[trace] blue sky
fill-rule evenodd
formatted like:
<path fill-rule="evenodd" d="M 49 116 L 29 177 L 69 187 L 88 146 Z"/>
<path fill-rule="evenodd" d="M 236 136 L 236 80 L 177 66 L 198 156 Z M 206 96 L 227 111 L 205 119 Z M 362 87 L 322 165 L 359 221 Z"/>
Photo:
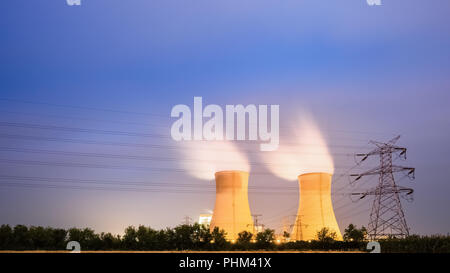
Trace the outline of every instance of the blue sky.
<path fill-rule="evenodd" d="M 355 153 L 371 139 L 384 140 L 401 133 L 401 144 L 409 148 L 408 161 L 401 164 L 417 167 L 417 180 L 411 186 L 416 190 L 414 203 L 404 205 L 412 233 L 448 233 L 450 222 L 446 208 L 450 205 L 447 169 L 450 165 L 449 122 L 450 23 L 448 17 L 450 2 L 443 0 L 421 1 L 384 1 L 380 7 L 369 6 L 362 0 L 340 1 L 315 0 L 277 1 L 206 1 L 82 0 L 82 6 L 67 6 L 64 0 L 16 1 L 3 2 L 0 14 L 0 122 L 15 122 L 132 132 L 168 134 L 170 125 L 169 115 L 172 106 L 180 103 L 192 105 L 193 96 L 202 96 L 206 104 L 280 104 L 282 126 L 295 126 L 290 118 L 300 108 L 307 108 L 313 113 L 334 153 Z M 194 218 L 207 209 L 213 209 L 214 195 L 128 192 L 0 187 L 0 218 L 2 223 L 59 226 L 90 226 L 99 231 L 120 232 L 128 224 L 144 224 L 159 228 L 178 224 L 186 214 Z M 22 165 L 2 162 L 0 168 L 1 174 L 86 179 L 97 179 L 200 182 L 184 174 L 105 169 Z M 170 151 L 135 147 L 0 138 L 0 146 L 7 147 L 147 155 L 177 155 Z M 106 134 L 95 134 L 2 126 L 0 130 L 3 134 L 166 145 L 170 140 Z M 98 159 L 0 151 L 2 159 L 100 163 L 114 165 L 175 167 L 177 162 L 134 162 L 127 160 L 103 161 Z M 288 210 L 297 203 L 296 198 L 278 198 L 279 207 L 267 206 L 266 196 L 250 195 L 251 210 L 276 220 L 266 224 L 275 228 L 283 215 L 296 214 Z M 351 222 L 367 225 L 367 213 L 351 216 L 359 208 L 348 200 L 339 199 L 336 208 L 348 204 L 336 212 L 341 228 Z M 296 184 L 269 177 L 251 178 L 253 185 L 291 187 Z M 352 157 L 335 157 L 335 165 L 351 166 Z M 348 181 L 336 181 L 336 186 L 343 186 Z M 352 146 L 343 150 L 342 145 Z"/>

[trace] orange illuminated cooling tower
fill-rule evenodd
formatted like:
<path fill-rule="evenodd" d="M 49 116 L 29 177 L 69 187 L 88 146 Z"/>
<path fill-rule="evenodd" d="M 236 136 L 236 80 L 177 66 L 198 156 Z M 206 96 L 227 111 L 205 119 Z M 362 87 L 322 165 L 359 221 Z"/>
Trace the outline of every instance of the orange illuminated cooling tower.
<path fill-rule="evenodd" d="M 253 224 L 248 199 L 248 172 L 240 171 L 221 171 L 215 173 L 216 187 L 216 197 L 214 210 L 210 226 L 211 231 L 216 227 L 225 230 L 227 240 L 236 240 L 239 232 L 246 231 L 253 232 Z"/>
<path fill-rule="evenodd" d="M 326 227 L 332 232 L 336 232 L 336 240 L 343 240 L 337 223 L 333 209 L 331 197 L 331 181 L 332 175 L 328 173 L 307 173 L 302 175 L 298 176 L 299 186 L 300 191 L 299 206 L 295 223 L 293 227 L 291 238 L 293 240 L 304 240 L 304 241 L 317 239 L 317 232 Z"/>

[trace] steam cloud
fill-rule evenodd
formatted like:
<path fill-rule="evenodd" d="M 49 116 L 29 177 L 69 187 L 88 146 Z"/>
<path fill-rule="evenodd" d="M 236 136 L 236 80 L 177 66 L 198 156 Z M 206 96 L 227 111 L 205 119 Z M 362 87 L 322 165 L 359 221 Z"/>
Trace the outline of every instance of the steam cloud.
<path fill-rule="evenodd" d="M 182 161 L 180 162 L 183 168 L 187 170 L 189 174 L 197 178 L 205 180 L 213 180 L 215 172 L 229 170 L 250 171 L 250 165 L 246 156 L 241 152 L 238 149 L 234 144 L 229 141 L 184 141 L 179 145 L 182 145 Z"/>
<path fill-rule="evenodd" d="M 296 180 L 298 175 L 306 173 L 319 172 L 334 173 L 334 165 L 332 157 L 328 149 L 327 144 L 319 129 L 312 118 L 303 116 L 300 120 L 299 124 L 296 124 L 296 128 L 298 128 L 292 138 L 297 145 L 292 146 L 280 145 L 279 150 L 275 152 L 268 152 L 263 154 L 263 159 L 267 165 L 268 169 L 277 176 L 283 179 L 290 180 Z"/>

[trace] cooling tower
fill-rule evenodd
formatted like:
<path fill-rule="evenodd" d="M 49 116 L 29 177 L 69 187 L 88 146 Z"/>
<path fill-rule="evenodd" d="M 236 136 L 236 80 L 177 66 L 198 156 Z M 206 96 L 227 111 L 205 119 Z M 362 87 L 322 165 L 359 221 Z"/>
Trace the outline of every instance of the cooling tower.
<path fill-rule="evenodd" d="M 227 233 L 226 238 L 229 240 L 234 240 L 238 237 L 238 233 L 245 230 L 246 231 L 253 232 L 253 224 L 248 201 L 248 172 L 240 171 L 222 171 L 215 173 L 216 187 L 216 198 L 214 210 L 210 226 L 211 231 L 216 227 L 223 229 Z"/>
<path fill-rule="evenodd" d="M 291 239 L 294 240 L 312 240 L 317 239 L 317 232 L 325 227 L 337 234 L 336 240 L 342 240 L 342 236 L 339 229 L 332 206 L 331 193 L 331 179 L 332 175 L 328 173 L 309 173 L 298 176 L 300 193 L 299 204 L 296 221 L 294 224 Z"/>

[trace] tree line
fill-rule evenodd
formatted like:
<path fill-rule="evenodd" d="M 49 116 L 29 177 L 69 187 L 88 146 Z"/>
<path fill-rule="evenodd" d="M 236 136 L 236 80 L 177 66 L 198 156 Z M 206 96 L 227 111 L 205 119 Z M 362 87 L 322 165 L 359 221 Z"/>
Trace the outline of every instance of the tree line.
<path fill-rule="evenodd" d="M 17 225 L 13 227 L 6 225 L 0 225 L 0 250 L 66 250 L 66 246 L 69 241 L 76 241 L 80 243 L 82 250 L 104 251 L 115 250 L 145 251 L 182 250 L 201 250 L 210 251 L 233 250 L 341 250 L 365 250 L 366 244 L 366 229 L 363 227 L 359 229 L 351 223 L 344 233 L 344 241 L 337 241 L 335 233 L 326 228 L 319 231 L 315 240 L 307 241 L 289 241 L 289 234 L 285 232 L 283 236 L 275 237 L 275 230 L 269 229 L 253 234 L 247 231 L 240 232 L 236 240 L 230 241 L 226 240 L 226 232 L 216 227 L 211 231 L 208 226 L 196 224 L 190 225 L 180 225 L 175 227 L 158 230 L 142 225 L 137 227 L 131 226 L 127 227 L 122 236 L 109 233 L 97 233 L 89 228 L 75 228 L 65 229 L 46 227 Z M 403 239 L 385 239 L 380 241 L 382 252 L 450 252 L 450 236 L 413 236 Z"/>

